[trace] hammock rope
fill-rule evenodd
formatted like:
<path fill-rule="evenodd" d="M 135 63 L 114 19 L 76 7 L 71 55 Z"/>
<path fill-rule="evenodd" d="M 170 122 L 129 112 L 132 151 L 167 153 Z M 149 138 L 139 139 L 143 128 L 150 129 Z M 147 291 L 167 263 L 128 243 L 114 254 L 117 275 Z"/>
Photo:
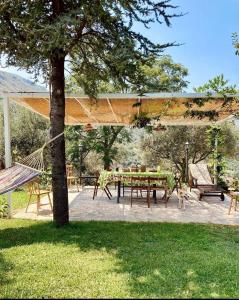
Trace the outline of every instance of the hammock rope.
<path fill-rule="evenodd" d="M 15 163 L 16 164 L 21 165 L 40 171 L 44 171 L 44 155 L 43 153 L 46 146 L 47 146 L 64 134 L 65 133 L 60 133 L 62 134 L 59 134 L 53 138 L 47 141 L 43 146 L 32 153 L 26 157 Z"/>
<path fill-rule="evenodd" d="M 11 167 L 0 171 L 0 195 L 4 194 L 17 188 L 25 184 L 41 174 L 44 170 L 44 150 L 46 146 L 47 146 L 64 134 L 63 131 L 62 133 L 47 141 L 43 146 L 26 157 L 17 162 Z"/>

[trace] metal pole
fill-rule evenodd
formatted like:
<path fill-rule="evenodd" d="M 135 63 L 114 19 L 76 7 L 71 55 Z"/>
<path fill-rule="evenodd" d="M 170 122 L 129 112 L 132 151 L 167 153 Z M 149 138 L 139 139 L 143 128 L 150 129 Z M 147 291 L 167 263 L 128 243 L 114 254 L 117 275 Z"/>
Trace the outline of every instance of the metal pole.
<path fill-rule="evenodd" d="M 83 156 L 82 149 L 83 148 L 81 143 L 79 144 L 80 158 L 80 186 L 82 182 L 81 175 L 82 177 L 82 163 L 83 159 L 82 154 Z"/>
<path fill-rule="evenodd" d="M 81 186 L 82 178 L 81 180 L 82 172 L 82 150 L 81 148 L 80 157 L 80 184 Z"/>
<path fill-rule="evenodd" d="M 188 154 L 189 146 L 189 142 L 186 142 L 185 145 L 186 154 L 185 157 L 185 162 L 186 166 L 185 171 L 185 182 L 188 183 Z"/>
<path fill-rule="evenodd" d="M 187 184 L 188 181 L 188 150 L 186 147 L 186 171 L 185 178 Z"/>
<path fill-rule="evenodd" d="M 215 137 L 215 144 L 214 159 L 214 184 L 217 185 L 217 167 L 218 157 L 217 159 L 218 153 L 218 132 Z"/>
<path fill-rule="evenodd" d="M 3 98 L 3 104 L 4 124 L 4 136 L 5 156 L 5 167 L 7 168 L 11 167 L 12 163 L 11 150 L 11 146 L 10 127 L 10 119 L 9 104 L 9 100 L 7 95 L 4 95 Z M 11 218 L 12 212 L 12 201 L 11 192 L 9 192 L 8 194 L 7 192 L 8 202 L 8 206 L 9 208 L 8 213 L 8 217 Z"/>

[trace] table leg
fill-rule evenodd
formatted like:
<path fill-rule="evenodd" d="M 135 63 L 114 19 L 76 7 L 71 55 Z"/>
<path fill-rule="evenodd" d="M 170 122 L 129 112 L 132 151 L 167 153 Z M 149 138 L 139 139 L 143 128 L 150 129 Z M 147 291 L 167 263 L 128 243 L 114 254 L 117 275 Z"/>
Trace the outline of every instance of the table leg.
<path fill-rule="evenodd" d="M 154 203 L 156 204 L 157 203 L 156 194 L 156 190 L 157 189 L 153 190 L 153 195 Z M 154 186 L 156 186 L 155 184 Z"/>
<path fill-rule="evenodd" d="M 121 202 L 120 201 L 121 191 L 121 181 L 118 181 L 118 185 L 117 194 L 117 203 Z"/>
<path fill-rule="evenodd" d="M 231 195 L 231 199 L 228 213 L 230 216 L 231 209 L 233 205 L 234 199 Z"/>
<path fill-rule="evenodd" d="M 225 197 L 223 192 L 221 192 L 221 197 L 220 195 L 221 201 L 224 201 Z"/>

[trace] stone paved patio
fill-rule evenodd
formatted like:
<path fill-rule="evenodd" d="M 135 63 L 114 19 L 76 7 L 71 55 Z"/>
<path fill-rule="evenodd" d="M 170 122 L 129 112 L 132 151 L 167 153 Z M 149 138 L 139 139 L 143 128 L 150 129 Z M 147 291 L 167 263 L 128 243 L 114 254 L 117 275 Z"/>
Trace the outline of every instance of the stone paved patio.
<path fill-rule="evenodd" d="M 161 203 L 156 204 L 152 204 L 151 208 L 148 208 L 145 200 L 140 200 L 134 201 L 132 209 L 130 206 L 130 201 L 129 197 L 121 198 L 121 203 L 117 205 L 116 198 L 116 192 L 112 186 L 111 190 L 114 197 L 110 200 L 107 198 L 103 191 L 99 190 L 98 195 L 94 200 L 92 199 L 93 189 L 92 187 L 83 187 L 85 188 L 78 193 L 73 191 L 69 192 L 70 220 L 81 221 L 95 220 L 141 222 L 158 222 L 209 223 L 218 224 L 239 225 L 239 211 L 232 210 L 230 215 L 228 215 L 228 211 L 230 200 L 228 196 L 225 197 L 225 201 L 221 202 L 219 197 L 207 197 L 203 198 L 203 201 L 198 201 L 198 190 L 193 190 L 190 194 L 190 199 L 185 202 L 185 208 L 178 209 L 178 201 L 176 193 L 172 195 L 168 203 L 168 207 L 165 209 L 165 204 Z M 52 214 L 49 205 L 46 205 L 41 208 L 39 215 L 36 214 L 36 204 L 30 205 L 27 213 L 25 213 L 25 208 L 14 212 L 13 218 L 18 218 L 42 220 L 52 220 Z M 44 198 L 42 202 L 47 201 Z"/>

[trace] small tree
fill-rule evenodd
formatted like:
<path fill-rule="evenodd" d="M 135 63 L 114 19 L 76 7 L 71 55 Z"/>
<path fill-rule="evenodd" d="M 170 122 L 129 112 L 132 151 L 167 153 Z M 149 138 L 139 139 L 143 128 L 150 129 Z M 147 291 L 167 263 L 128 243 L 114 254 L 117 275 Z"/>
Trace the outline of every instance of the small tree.
<path fill-rule="evenodd" d="M 214 177 L 219 185 L 226 185 L 223 178 L 225 174 L 227 165 L 227 158 L 233 158 L 237 156 L 238 152 L 238 145 L 237 141 L 238 135 L 238 130 L 236 130 L 236 127 L 228 124 L 222 126 L 216 125 L 212 126 L 207 130 L 208 140 L 209 146 L 211 147 L 212 151 L 209 157 Z"/>
<path fill-rule="evenodd" d="M 152 59 L 151 65 L 146 64 L 141 67 L 145 80 L 144 84 L 141 89 L 145 92 L 179 92 L 186 88 L 189 82 L 184 79 L 188 74 L 188 70 L 184 66 L 179 63 L 175 63 L 169 55 L 166 55 L 158 58 L 154 57 Z M 132 91 L 136 91 L 134 86 L 132 86 Z"/>
<path fill-rule="evenodd" d="M 182 180 L 185 181 L 186 161 L 185 143 L 189 141 L 189 150 L 188 155 L 189 163 L 198 163 L 209 158 L 213 154 L 214 148 L 213 138 L 208 135 L 209 127 L 201 127 L 197 126 L 195 127 L 180 126 L 176 127 L 168 127 L 167 131 L 154 133 L 145 137 L 141 142 L 141 151 L 145 154 L 146 162 L 155 165 L 159 164 L 160 160 L 166 160 L 171 161 L 178 172 L 180 172 Z M 225 126 L 220 129 L 222 138 L 218 148 L 218 153 L 225 155 L 232 156 L 235 154 L 236 143 L 233 133 L 229 126 Z"/>
<path fill-rule="evenodd" d="M 199 93 L 205 93 L 207 97 L 201 98 L 202 97 L 195 98 L 184 103 L 188 109 L 185 114 L 186 117 L 190 117 L 197 118 L 201 119 L 205 117 L 209 118 L 210 121 L 217 121 L 219 116 L 218 110 L 214 109 L 206 110 L 198 110 L 197 108 L 203 107 L 209 101 L 213 100 L 212 94 L 216 94 L 223 99 L 222 106 L 225 110 L 226 109 L 232 114 L 237 115 L 238 111 L 233 111 L 231 106 L 238 98 L 234 96 L 237 92 L 236 85 L 231 85 L 227 79 L 225 79 L 223 73 L 211 79 L 207 82 L 201 86 L 193 89 Z M 193 104 L 195 105 L 193 108 Z"/>
<path fill-rule="evenodd" d="M 43 145 L 47 138 L 49 125 L 48 121 L 42 117 L 22 107 L 13 103 L 10 107 L 11 129 L 11 143 L 13 151 L 13 160 L 17 161 L 18 160 L 28 155 Z M 0 158 L 4 156 L 3 154 L 4 152 L 3 150 L 4 146 L 3 135 L 0 135 Z M 3 132 L 3 117 L 0 109 L 0 132 Z"/>
<path fill-rule="evenodd" d="M 104 167 L 104 169 L 108 169 L 113 161 L 114 158 L 118 151 L 117 147 L 115 145 L 116 143 L 121 144 L 121 143 L 130 142 L 130 133 L 124 127 L 120 126 L 101 126 L 87 133 L 83 132 L 82 126 L 76 127 L 69 126 L 67 129 L 67 138 L 71 141 L 68 146 L 68 154 L 69 158 L 73 161 L 77 161 L 80 157 L 79 151 L 83 151 L 82 152 L 82 159 L 86 158 L 90 151 L 94 151 L 101 155 Z M 81 150 L 79 148 L 79 142 L 81 145 Z"/>

